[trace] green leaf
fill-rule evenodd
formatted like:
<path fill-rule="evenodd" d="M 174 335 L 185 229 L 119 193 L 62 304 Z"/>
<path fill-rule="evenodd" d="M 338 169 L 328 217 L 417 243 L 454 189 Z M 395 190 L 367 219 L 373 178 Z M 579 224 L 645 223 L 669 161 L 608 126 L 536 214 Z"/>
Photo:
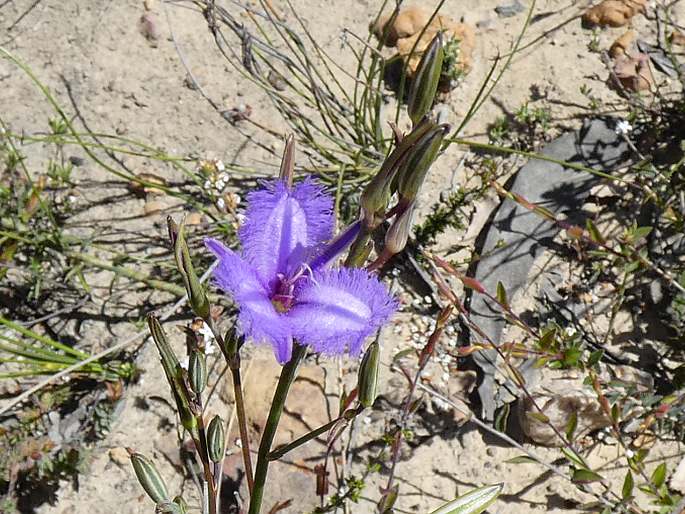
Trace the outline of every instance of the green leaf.
<path fill-rule="evenodd" d="M 632 474 L 630 470 L 628 470 L 626 475 L 624 481 L 622 489 L 622 500 L 628 500 L 632 495 L 634 487 L 634 480 Z"/>
<path fill-rule="evenodd" d="M 549 423 L 549 419 L 545 414 L 538 412 L 531 411 L 527 411 L 526 416 L 535 420 L 542 423 Z"/>
<path fill-rule="evenodd" d="M 570 440 L 573 440 L 573 436 L 577 427 L 578 421 L 577 412 L 572 412 L 566 425 L 565 430 L 566 437 Z"/>
<path fill-rule="evenodd" d="M 601 234 L 594 223 L 590 219 L 586 219 L 586 227 L 590 235 L 591 240 L 597 243 L 604 243 L 605 241 Z"/>
<path fill-rule="evenodd" d="M 618 404 L 619 403 L 617 403 L 612 406 L 611 411 L 611 417 L 614 423 L 619 423 L 620 419 L 620 408 Z"/>
<path fill-rule="evenodd" d="M 549 349 L 552 345 L 556 336 L 556 328 L 551 329 L 546 331 L 542 336 L 539 342 L 540 348 L 544 350 Z"/>
<path fill-rule="evenodd" d="M 506 291 L 501 281 L 498 281 L 496 291 L 496 296 L 499 303 L 504 306 L 508 306 L 508 303 Z"/>
<path fill-rule="evenodd" d="M 572 476 L 572 481 L 578 483 L 587 483 L 591 482 L 602 481 L 603 477 L 593 471 L 586 469 L 575 469 Z"/>
<path fill-rule="evenodd" d="M 497 484 L 495 485 L 485 486 L 471 491 L 447 503 L 430 514 L 477 514 L 481 513 L 496 500 L 503 488 L 503 484 Z"/>
<path fill-rule="evenodd" d="M 602 350 L 598 350 L 591 353 L 588 359 L 587 364 L 588 367 L 593 367 L 600 362 L 600 361 L 603 356 L 604 351 Z"/>
<path fill-rule="evenodd" d="M 645 237 L 652 231 L 652 227 L 637 227 L 632 234 L 635 240 Z"/>
<path fill-rule="evenodd" d="M 504 462 L 508 463 L 517 464 L 534 463 L 538 462 L 534 459 L 526 455 L 522 455 L 507 460 Z"/>
<path fill-rule="evenodd" d="M 587 467 L 586 466 L 586 465 L 580 457 L 572 451 L 567 448 L 563 447 L 565 448 L 561 448 L 561 450 L 570 461 L 583 468 Z"/>
<path fill-rule="evenodd" d="M 660 463 L 651 475 L 650 480 L 655 487 L 657 488 L 661 487 L 664 483 L 666 478 L 667 470 L 666 463 Z"/>
<path fill-rule="evenodd" d="M 400 351 L 392 357 L 393 362 L 395 362 L 405 357 L 416 353 L 416 350 L 412 348 L 407 348 L 405 349 Z"/>

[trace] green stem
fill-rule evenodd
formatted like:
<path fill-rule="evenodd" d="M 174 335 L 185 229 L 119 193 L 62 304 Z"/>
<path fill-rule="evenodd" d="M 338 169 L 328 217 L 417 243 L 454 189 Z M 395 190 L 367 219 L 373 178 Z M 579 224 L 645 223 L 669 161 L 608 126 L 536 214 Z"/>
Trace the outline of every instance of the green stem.
<path fill-rule="evenodd" d="M 327 432 L 339 422 L 344 419 L 350 420 L 364 409 L 360 406 L 356 411 L 350 411 L 351 414 L 347 415 L 344 413 L 340 416 L 317 428 L 312 431 L 307 433 L 295 440 L 270 452 L 268 457 L 271 461 L 280 459 L 286 454 L 313 439 Z"/>
<path fill-rule="evenodd" d="M 636 185 L 626 180 L 581 164 L 556 159 L 540 153 L 526 151 L 508 147 L 469 140 L 454 137 L 447 140 L 447 144 L 454 143 L 472 148 L 495 152 L 519 155 L 529 158 L 553 163 L 569 169 L 586 172 L 602 178 L 632 186 L 637 187 Z"/>
<path fill-rule="evenodd" d="M 294 345 L 292 359 L 283 366 L 281 373 L 274 395 L 258 451 L 258 457 L 255 472 L 253 493 L 250 499 L 249 514 L 259 514 L 263 498 L 269 463 L 269 455 L 289 390 L 296 377 L 298 368 L 306 353 L 306 346 Z"/>
<path fill-rule="evenodd" d="M 97 268 L 111 271 L 118 275 L 126 277 L 144 283 L 153 288 L 171 293 L 177 296 L 183 296 L 187 293 L 184 287 L 159 280 L 149 278 L 146 274 L 124 267 L 114 265 L 85 253 L 79 253 L 75 251 L 68 251 L 64 254 L 70 258 L 77 260 Z"/>

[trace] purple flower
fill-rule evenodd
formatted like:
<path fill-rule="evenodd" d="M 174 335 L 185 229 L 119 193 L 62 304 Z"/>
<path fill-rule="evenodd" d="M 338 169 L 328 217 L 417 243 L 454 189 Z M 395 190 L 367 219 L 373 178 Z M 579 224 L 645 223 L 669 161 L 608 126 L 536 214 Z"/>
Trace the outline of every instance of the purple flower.
<path fill-rule="evenodd" d="M 332 268 L 328 266 L 351 242 L 359 231 L 359 222 L 353 225 L 331 242 L 334 223 L 332 208 L 333 201 L 314 180 L 308 178 L 290 189 L 283 181 L 267 182 L 263 189 L 250 193 L 247 198 L 246 219 L 238 234 L 243 248 L 241 256 L 214 239 L 205 239 L 206 246 L 220 259 L 213 276 L 218 286 L 232 296 L 239 309 L 238 326 L 243 334 L 257 343 L 270 342 L 279 363 L 284 364 L 291 359 L 293 340 L 325 355 L 359 354 L 365 339 L 387 321 L 396 308 L 396 303 L 382 283 L 367 271 L 354 268 Z"/>

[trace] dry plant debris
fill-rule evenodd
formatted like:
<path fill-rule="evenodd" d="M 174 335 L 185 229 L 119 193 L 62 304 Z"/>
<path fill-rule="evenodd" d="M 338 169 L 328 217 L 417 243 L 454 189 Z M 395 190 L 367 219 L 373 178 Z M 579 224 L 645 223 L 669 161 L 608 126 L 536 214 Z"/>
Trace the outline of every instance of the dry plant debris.
<path fill-rule="evenodd" d="M 582 16 L 583 23 L 590 26 L 601 26 L 620 27 L 626 25 L 636 14 L 645 12 L 647 3 L 646 0 L 603 0 L 601 3 L 588 9 Z"/>
<path fill-rule="evenodd" d="M 614 59 L 628 54 L 628 50 L 635 39 L 636 33 L 634 30 L 630 29 L 623 34 L 614 41 L 611 46 L 609 50 L 609 55 Z"/>
<path fill-rule="evenodd" d="M 678 45 L 685 46 L 685 34 L 679 31 L 675 30 L 670 34 L 669 39 L 670 43 L 674 45 Z"/>
<path fill-rule="evenodd" d="M 632 92 L 651 91 L 654 82 L 654 78 L 649 65 L 649 57 L 645 54 L 639 53 L 635 56 L 624 55 L 618 57 L 615 61 L 613 69 L 613 74 L 622 88 Z"/>

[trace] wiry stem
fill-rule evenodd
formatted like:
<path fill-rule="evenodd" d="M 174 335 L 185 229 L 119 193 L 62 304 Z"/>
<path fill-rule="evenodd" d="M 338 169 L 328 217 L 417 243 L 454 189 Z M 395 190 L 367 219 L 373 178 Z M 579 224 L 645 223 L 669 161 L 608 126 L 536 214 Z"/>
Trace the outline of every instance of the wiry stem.
<path fill-rule="evenodd" d="M 236 413 L 241 441 L 241 449 L 249 493 L 252 494 L 254 480 L 250 452 L 249 434 L 247 428 L 247 419 L 245 409 L 245 404 L 242 389 L 242 385 L 239 350 L 237 346 L 234 353 L 230 352 L 227 347 L 227 342 L 218 329 L 210 315 L 205 321 L 210 328 L 228 364 L 231 371 L 234 394 Z M 217 482 L 218 492 L 221 490 L 221 476 L 223 472 L 223 460 L 219 470 Z M 226 433 L 228 437 L 229 429 Z"/>
<path fill-rule="evenodd" d="M 251 495 L 254 487 L 254 480 L 250 454 L 249 434 L 248 436 L 246 417 L 242 388 L 240 369 L 239 365 L 236 367 L 231 366 L 232 379 L 233 379 L 234 394 L 236 405 L 236 410 L 241 440 L 241 447 L 249 491 Z"/>
<path fill-rule="evenodd" d="M 298 368 L 306 353 L 306 346 L 294 345 L 292 359 L 284 365 L 276 388 L 262 436 L 258 452 L 258 457 L 255 472 L 253 492 L 250 499 L 249 514 L 259 514 L 263 498 L 269 463 L 269 455 L 289 390 L 296 377 Z"/>

